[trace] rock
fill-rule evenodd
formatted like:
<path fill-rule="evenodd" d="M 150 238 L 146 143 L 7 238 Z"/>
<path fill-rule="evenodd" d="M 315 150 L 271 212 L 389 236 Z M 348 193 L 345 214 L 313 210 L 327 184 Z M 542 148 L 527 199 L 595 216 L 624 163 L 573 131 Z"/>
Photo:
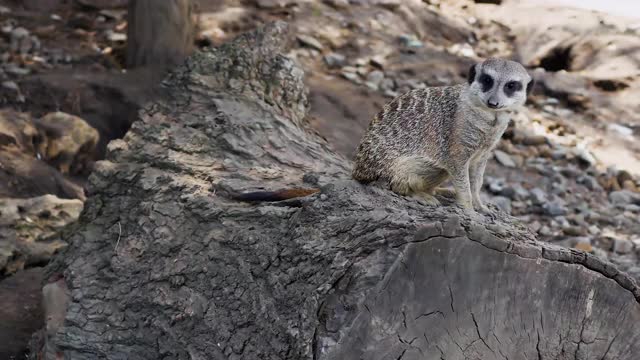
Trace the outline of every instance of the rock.
<path fill-rule="evenodd" d="M 85 6 L 91 7 L 99 9 L 118 8 L 123 8 L 127 6 L 128 0 L 74 0 L 77 2 Z"/>
<path fill-rule="evenodd" d="M 573 239 L 572 240 L 573 245 L 571 246 L 575 249 L 582 250 L 582 251 L 591 252 L 593 251 L 593 247 L 591 244 L 591 240 L 590 238 L 581 236 Z"/>
<path fill-rule="evenodd" d="M 574 156 L 575 156 L 584 163 L 590 166 L 594 166 L 598 163 L 596 159 L 590 151 L 582 144 L 578 144 L 577 146 L 572 149 Z"/>
<path fill-rule="evenodd" d="M 371 65 L 372 65 L 381 69 L 383 69 L 386 63 L 386 57 L 382 55 L 374 55 L 370 60 Z"/>
<path fill-rule="evenodd" d="M 612 251 L 619 254 L 627 254 L 633 251 L 634 246 L 633 242 L 630 241 L 625 239 L 616 238 L 614 239 L 613 240 L 613 244 Z"/>
<path fill-rule="evenodd" d="M 347 64 L 346 63 L 346 58 L 344 55 L 337 53 L 333 52 L 324 56 L 324 60 L 328 67 L 332 69 L 334 68 L 338 68 L 342 67 Z"/>
<path fill-rule="evenodd" d="M 495 151 L 494 155 L 496 159 L 501 165 L 512 168 L 516 167 L 516 164 L 512 158 L 506 153 L 500 150 L 495 150 Z"/>
<path fill-rule="evenodd" d="M 618 207 L 622 207 L 626 205 L 633 204 L 640 205 L 640 194 L 635 193 L 627 190 L 621 190 L 619 191 L 614 191 L 609 194 L 609 200 L 613 205 Z"/>
<path fill-rule="evenodd" d="M 99 139 L 99 135 L 97 131 L 84 120 L 76 116 L 61 112 L 54 112 L 46 115 L 40 119 L 35 121 L 36 125 L 43 137 L 41 141 L 36 145 L 36 150 L 41 158 L 60 170 L 64 174 L 81 174 L 89 171 L 96 149 Z"/>
<path fill-rule="evenodd" d="M 462 43 L 464 44 L 455 44 L 448 48 L 447 50 L 452 54 L 465 57 L 474 58 L 477 56 L 473 48 L 470 44 L 466 43 Z"/>
<path fill-rule="evenodd" d="M 315 49 L 315 50 L 322 51 L 324 47 L 323 46 L 318 40 L 311 36 L 302 34 L 298 34 L 300 35 L 297 35 L 297 40 L 304 46 Z"/>
<path fill-rule="evenodd" d="M 391 78 L 384 78 L 380 83 L 380 85 L 379 86 L 382 91 L 386 92 L 390 91 L 394 91 L 395 87 L 395 83 L 393 79 Z"/>
<path fill-rule="evenodd" d="M 343 77 L 348 80 L 353 82 L 358 83 L 360 82 L 360 77 L 355 73 L 347 71 L 342 71 L 341 73 L 342 77 Z"/>
<path fill-rule="evenodd" d="M 622 189 L 636 193 L 640 191 L 638 187 L 633 180 L 625 180 L 622 184 Z"/>
<path fill-rule="evenodd" d="M 557 200 L 555 201 L 549 202 L 542 205 L 543 213 L 547 215 L 555 217 L 556 216 L 561 216 L 567 214 L 568 212 L 567 208 L 565 206 L 563 201 Z"/>
<path fill-rule="evenodd" d="M 610 172 L 617 172 L 616 177 L 619 184 L 623 184 L 627 181 L 632 181 L 633 183 L 633 177 L 628 171 L 624 170 L 620 170 L 616 171 L 615 169 L 611 169 L 612 171 Z"/>
<path fill-rule="evenodd" d="M 7 7 L 3 6 L 0 6 L 0 15 L 5 15 L 11 13 L 11 9 Z"/>
<path fill-rule="evenodd" d="M 0 273 L 10 274 L 23 269 L 27 266 L 47 262 L 55 252 L 64 247 L 66 243 L 56 238 L 57 232 L 67 225 L 76 221 L 83 207 L 83 201 L 75 199 L 71 200 L 57 198 L 51 194 L 39 197 L 27 199 L 4 198 L 0 200 L 0 246 Z"/>
<path fill-rule="evenodd" d="M 17 76 L 25 76 L 30 74 L 31 70 L 27 68 L 23 68 L 14 63 L 10 63 L 5 66 L 4 71 L 8 73 L 9 74 Z"/>
<path fill-rule="evenodd" d="M 629 211 L 635 213 L 639 213 L 640 211 L 640 205 L 632 204 L 628 204 L 630 205 L 625 205 L 624 208 L 625 211 Z"/>
<path fill-rule="evenodd" d="M 22 27 L 19 27 L 12 30 L 11 32 L 10 47 L 11 51 L 20 53 L 21 54 L 27 54 L 33 48 L 32 39 L 28 30 Z"/>
<path fill-rule="evenodd" d="M 501 210 L 507 214 L 511 214 L 512 210 L 511 201 L 509 198 L 502 196 L 495 196 L 490 199 L 489 202 L 495 205 Z"/>
<path fill-rule="evenodd" d="M 384 79 L 384 74 L 383 72 L 378 70 L 374 70 L 367 74 L 366 81 L 376 85 L 377 88 Z"/>
<path fill-rule="evenodd" d="M 382 7 L 392 10 L 394 10 L 400 6 L 401 2 L 401 0 L 370 0 L 373 5 L 381 6 Z"/>
<path fill-rule="evenodd" d="M 106 33 L 106 37 L 108 41 L 115 42 L 126 42 L 127 38 L 127 35 L 123 33 L 116 32 L 109 30 Z"/>
<path fill-rule="evenodd" d="M 528 134 L 526 135 L 525 135 L 521 142 L 523 144 L 529 146 L 537 146 L 545 144 L 547 144 L 547 138 L 543 135 L 538 135 Z"/>
<path fill-rule="evenodd" d="M 349 7 L 349 0 L 324 0 L 324 2 L 333 7 L 339 9 L 344 9 Z"/>
<path fill-rule="evenodd" d="M 589 175 L 582 175 L 576 178 L 576 182 L 583 185 L 588 189 L 594 191 L 601 191 L 602 189 L 600 185 L 597 180 L 593 177 Z"/>
<path fill-rule="evenodd" d="M 404 34 L 406 35 L 401 35 L 399 38 L 401 44 L 406 47 L 411 48 L 419 48 L 423 47 L 423 43 L 413 35 L 408 35 Z"/>
<path fill-rule="evenodd" d="M 547 196 L 546 192 L 539 188 L 533 188 L 529 193 L 531 197 L 532 203 L 535 205 L 541 205 L 547 202 Z"/>
<path fill-rule="evenodd" d="M 570 226 L 564 226 L 562 229 L 563 233 L 568 236 L 585 236 L 587 233 L 587 229 L 582 227 L 576 226 L 572 226 L 568 225 Z"/>
<path fill-rule="evenodd" d="M 617 134 L 623 137 L 626 137 L 631 138 L 633 135 L 633 129 L 630 128 L 622 125 L 616 124 L 608 124 L 606 129 L 610 132 Z"/>

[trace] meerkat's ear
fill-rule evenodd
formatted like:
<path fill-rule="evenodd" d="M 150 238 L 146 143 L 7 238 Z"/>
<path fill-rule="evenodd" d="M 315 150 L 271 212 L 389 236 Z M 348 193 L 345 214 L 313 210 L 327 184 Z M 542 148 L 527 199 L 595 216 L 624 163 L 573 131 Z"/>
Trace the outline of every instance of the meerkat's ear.
<path fill-rule="evenodd" d="M 526 87 L 526 92 L 528 96 L 531 92 L 535 84 L 535 79 L 534 81 L 533 76 L 529 82 Z"/>
<path fill-rule="evenodd" d="M 474 82 L 476 75 L 476 65 L 478 64 L 474 64 L 470 67 L 468 75 L 468 84 L 470 85 Z"/>

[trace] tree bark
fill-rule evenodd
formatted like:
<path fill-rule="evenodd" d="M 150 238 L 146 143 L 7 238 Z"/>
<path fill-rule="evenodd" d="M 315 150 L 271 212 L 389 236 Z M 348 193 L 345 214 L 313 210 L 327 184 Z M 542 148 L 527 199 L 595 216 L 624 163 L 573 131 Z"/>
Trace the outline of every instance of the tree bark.
<path fill-rule="evenodd" d="M 195 22 L 191 0 L 130 0 L 128 8 L 127 68 L 152 67 L 161 69 L 180 64 L 193 50 L 195 31 Z"/>
<path fill-rule="evenodd" d="M 306 95 L 301 70 L 283 54 L 291 37 L 284 23 L 274 23 L 218 48 L 195 54 L 165 82 L 168 97 L 149 104 L 124 139 L 111 142 L 106 161 L 99 162 L 91 178 L 90 195 L 76 229 L 68 237 L 69 247 L 48 266 L 45 307 L 48 328 L 33 338 L 33 354 L 48 359 L 230 359 L 597 359 L 635 359 L 640 351 L 640 290 L 628 276 L 589 254 L 541 243 L 516 219 L 497 213 L 482 219 L 471 218 L 455 206 L 430 207 L 378 187 L 361 185 L 349 179 L 350 162 L 333 152 L 324 141 L 305 127 Z M 254 205 L 233 201 L 227 194 L 240 191 L 292 187 L 320 186 L 320 193 L 304 198 Z"/>

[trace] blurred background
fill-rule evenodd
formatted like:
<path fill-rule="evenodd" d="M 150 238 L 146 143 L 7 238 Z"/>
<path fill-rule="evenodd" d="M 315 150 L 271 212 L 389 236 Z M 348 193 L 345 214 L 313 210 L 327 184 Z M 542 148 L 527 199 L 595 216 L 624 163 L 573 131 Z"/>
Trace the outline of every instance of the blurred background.
<path fill-rule="evenodd" d="M 41 267 L 65 245 L 58 233 L 78 219 L 85 200 L 84 186 L 94 161 L 104 159 L 107 142 L 123 137 L 137 115 L 137 111 L 160 92 L 163 75 L 195 50 L 220 45 L 239 34 L 276 19 L 286 20 L 294 27 L 295 41 L 289 55 L 305 69 L 311 108 L 306 125 L 328 140 L 335 150 L 350 159 L 368 123 L 386 102 L 409 89 L 465 82 L 469 66 L 491 56 L 520 60 L 538 81 L 527 107 L 513 119 L 487 170 L 483 196 L 509 214 L 518 217 L 545 241 L 590 252 L 614 263 L 640 281 L 640 1 L 629 0 L 191 0 L 0 0 L 0 301 L 0 359 L 21 357 L 31 333 L 41 326 L 40 297 Z"/>

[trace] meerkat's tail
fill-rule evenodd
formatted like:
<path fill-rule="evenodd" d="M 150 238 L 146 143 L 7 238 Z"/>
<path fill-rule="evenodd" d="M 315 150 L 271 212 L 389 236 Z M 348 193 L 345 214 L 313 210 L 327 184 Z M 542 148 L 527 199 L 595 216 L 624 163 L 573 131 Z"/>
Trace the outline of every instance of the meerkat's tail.
<path fill-rule="evenodd" d="M 304 197 L 319 192 L 321 189 L 310 189 L 299 188 L 295 189 L 286 189 L 274 191 L 261 191 L 237 194 L 230 196 L 235 200 L 247 202 L 273 202 L 287 200 L 300 197 Z"/>

